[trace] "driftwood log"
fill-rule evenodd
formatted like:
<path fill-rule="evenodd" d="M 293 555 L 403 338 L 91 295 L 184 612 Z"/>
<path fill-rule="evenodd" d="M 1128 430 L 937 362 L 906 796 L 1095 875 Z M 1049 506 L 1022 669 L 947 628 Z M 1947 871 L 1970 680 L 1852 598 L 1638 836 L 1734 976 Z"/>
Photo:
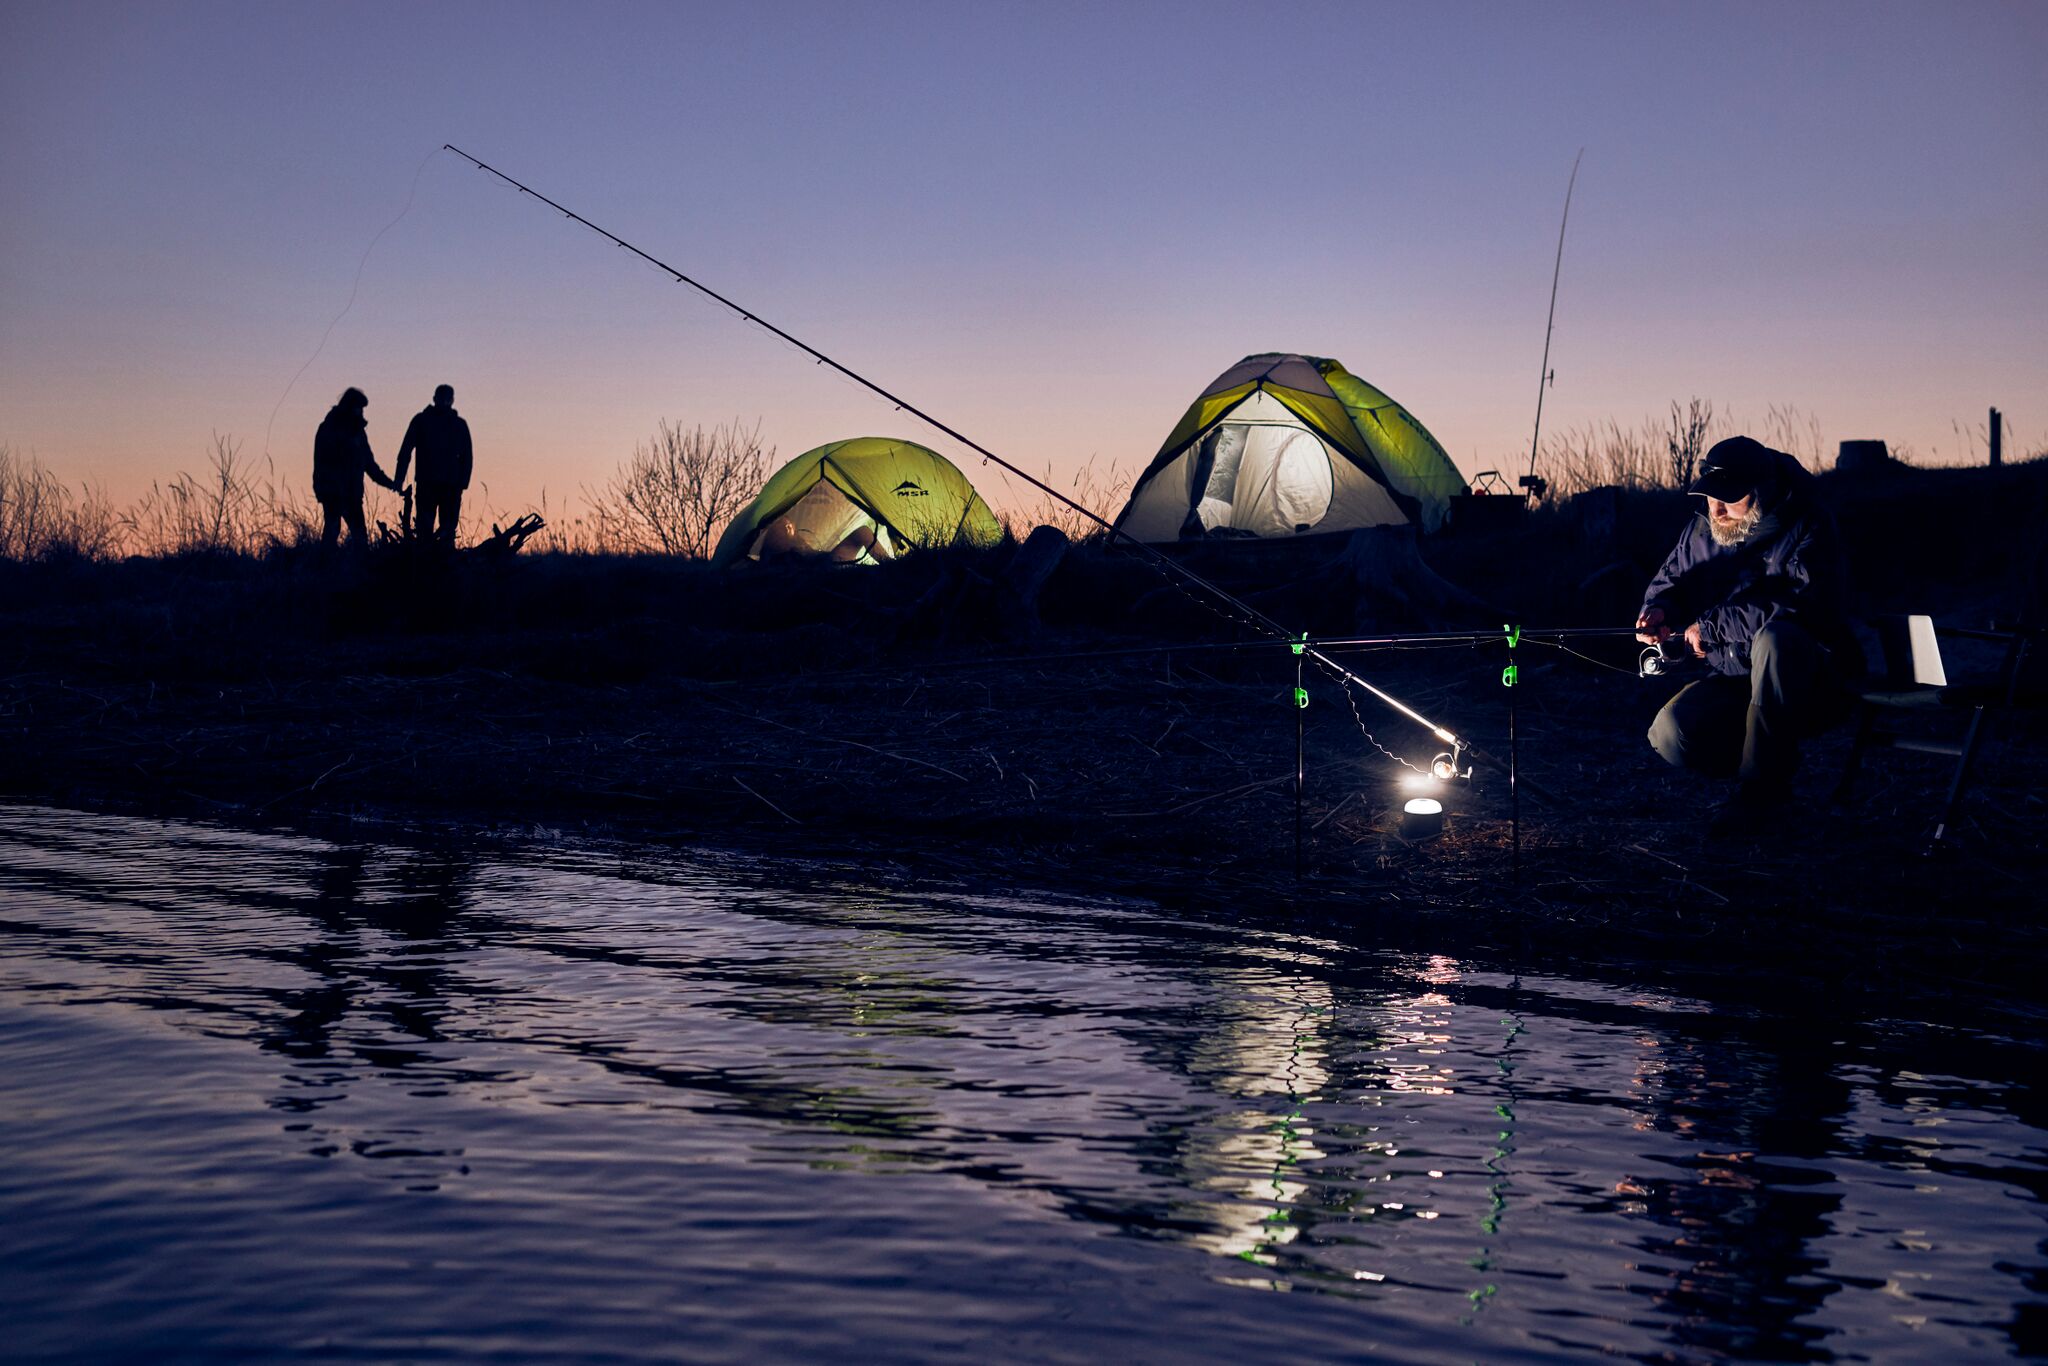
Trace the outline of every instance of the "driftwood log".
<path fill-rule="evenodd" d="M 472 551 L 486 558 L 501 558 L 516 554 L 530 538 L 544 528 L 545 522 L 537 513 L 528 513 L 505 527 L 492 524 L 492 535 L 471 547 Z"/>

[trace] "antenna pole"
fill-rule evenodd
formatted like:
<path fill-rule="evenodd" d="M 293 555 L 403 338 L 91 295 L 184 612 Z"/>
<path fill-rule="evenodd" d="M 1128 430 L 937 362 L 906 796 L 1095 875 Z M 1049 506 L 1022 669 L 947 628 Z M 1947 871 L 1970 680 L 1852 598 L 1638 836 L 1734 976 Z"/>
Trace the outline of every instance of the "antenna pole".
<path fill-rule="evenodd" d="M 1555 259 L 1542 363 L 1539 372 L 1539 388 L 1529 465 L 1528 478 L 1524 480 L 1524 488 L 1533 491 L 1531 483 L 1535 477 L 1544 393 L 1549 381 L 1548 357 L 1554 325 L 1554 317 L 1565 235 L 1573 189 L 1583 152 L 1582 147 L 1575 159 L 1568 184 Z"/>

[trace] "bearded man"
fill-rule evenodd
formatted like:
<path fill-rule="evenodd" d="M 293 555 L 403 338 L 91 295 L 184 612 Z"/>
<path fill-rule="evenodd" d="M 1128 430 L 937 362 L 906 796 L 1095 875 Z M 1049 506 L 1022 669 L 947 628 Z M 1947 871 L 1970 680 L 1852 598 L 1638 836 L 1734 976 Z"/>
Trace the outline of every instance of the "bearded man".
<path fill-rule="evenodd" d="M 1709 827 L 1712 834 L 1760 833 L 1790 797 L 1800 742 L 1839 721 L 1848 713 L 1848 685 L 1862 669 L 1861 653 L 1844 615 L 1845 572 L 1834 523 L 1814 498 L 1814 477 L 1793 457 L 1743 435 L 1718 442 L 1706 455 L 1689 492 L 1706 500 L 1646 590 L 1636 627 L 1638 640 L 1661 645 L 1677 635 L 1713 672 L 1681 689 L 1658 713 L 1647 736 L 1664 760 L 1714 777 L 1739 779 L 1736 790 Z"/>

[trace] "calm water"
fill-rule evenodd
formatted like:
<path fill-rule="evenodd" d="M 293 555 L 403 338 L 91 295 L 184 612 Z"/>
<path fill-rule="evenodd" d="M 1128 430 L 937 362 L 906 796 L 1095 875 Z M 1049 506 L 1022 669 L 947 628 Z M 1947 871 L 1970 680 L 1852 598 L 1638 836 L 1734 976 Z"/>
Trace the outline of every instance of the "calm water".
<path fill-rule="evenodd" d="M 1366 940 L 1182 920 L 1131 904 L 987 898 L 665 853 L 559 846 L 455 854 L 0 806 L 0 1359 L 507 1361 L 924 1358 L 1537 1361 L 1606 1354 L 1653 1360 L 1997 1360 L 2043 1348 L 2048 1299 L 2041 1049 L 2031 1026 L 1906 1017 L 1795 993 L 1782 1013 L 1459 957 L 1378 951 Z"/>

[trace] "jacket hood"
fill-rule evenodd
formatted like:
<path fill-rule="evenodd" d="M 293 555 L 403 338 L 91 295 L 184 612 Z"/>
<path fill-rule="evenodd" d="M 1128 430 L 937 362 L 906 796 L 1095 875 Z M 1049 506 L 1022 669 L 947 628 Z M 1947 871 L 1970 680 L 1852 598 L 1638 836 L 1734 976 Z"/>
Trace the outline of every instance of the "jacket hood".
<path fill-rule="evenodd" d="M 366 415 L 361 409 L 353 409 L 337 404 L 330 408 L 322 422 L 358 428 L 366 428 L 367 422 Z"/>
<path fill-rule="evenodd" d="M 1773 483 L 1766 489 L 1760 489 L 1760 503 L 1766 513 L 1776 512 L 1788 504 L 1811 495 L 1817 479 L 1796 457 L 1784 452 L 1772 450 L 1773 461 L 1770 472 Z"/>

